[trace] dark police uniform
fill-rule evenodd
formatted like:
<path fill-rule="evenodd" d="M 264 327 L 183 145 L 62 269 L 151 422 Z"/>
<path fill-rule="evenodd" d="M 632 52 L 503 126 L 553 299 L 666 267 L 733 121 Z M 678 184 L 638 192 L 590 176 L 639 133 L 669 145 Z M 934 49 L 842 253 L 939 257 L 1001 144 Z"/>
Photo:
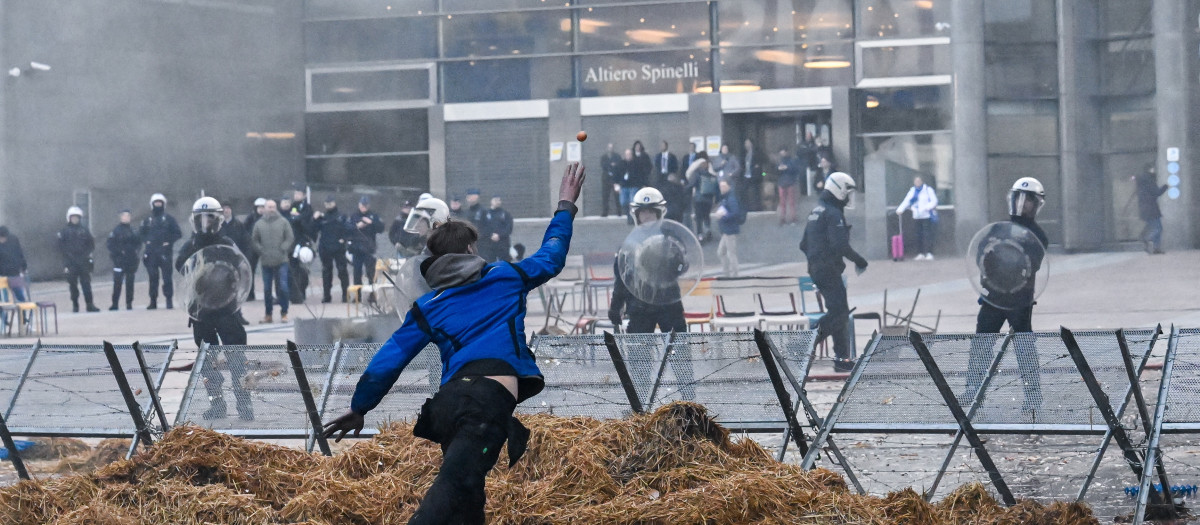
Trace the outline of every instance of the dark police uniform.
<path fill-rule="evenodd" d="M 62 256 L 74 311 L 79 311 L 79 305 L 80 287 L 88 311 L 96 310 L 94 305 L 90 278 L 93 267 L 92 253 L 94 249 L 94 238 L 88 229 L 82 224 L 68 224 L 57 233 L 58 247 Z"/>
<path fill-rule="evenodd" d="M 845 204 L 826 189 L 822 194 L 818 205 L 809 215 L 800 248 L 807 256 L 809 273 L 814 283 L 824 298 L 826 313 L 818 322 L 818 342 L 829 336 L 833 336 L 835 355 L 840 361 L 835 368 L 842 371 L 848 370 L 847 362 L 852 359 L 854 350 L 850 345 L 848 326 L 849 311 L 846 288 L 841 276 L 846 267 L 844 259 L 849 259 L 860 268 L 867 268 L 868 262 L 849 245 L 850 226 L 846 223 L 844 212 Z"/>
<path fill-rule="evenodd" d="M 369 209 L 365 214 L 358 209 L 351 215 L 350 224 L 353 231 L 349 238 L 349 251 L 353 257 L 353 280 L 356 285 L 362 284 L 362 277 L 365 270 L 369 282 L 375 279 L 375 270 L 376 260 L 375 256 L 377 245 L 376 236 L 384 230 L 383 222 L 378 215 Z M 362 227 L 357 227 L 363 218 L 369 218 L 372 222 Z"/>
<path fill-rule="evenodd" d="M 344 303 L 346 299 L 346 291 L 350 283 L 347 267 L 347 261 L 345 256 L 347 240 L 353 227 L 348 221 L 347 217 L 335 207 L 322 213 L 321 217 L 313 220 L 314 230 L 319 233 L 318 242 L 318 252 L 322 266 L 323 290 L 323 302 L 330 302 L 332 298 L 331 294 L 333 273 L 336 268 L 342 291 L 341 296 Z"/>
<path fill-rule="evenodd" d="M 139 230 L 139 236 L 144 244 L 143 261 L 149 276 L 149 292 L 150 304 L 148 308 L 153 309 L 157 307 L 158 290 L 160 275 L 162 280 L 162 293 L 166 300 L 167 308 L 172 308 L 173 290 L 172 259 L 174 243 L 182 238 L 182 233 L 175 219 L 164 211 L 160 213 L 152 213 L 152 215 L 142 220 Z"/>
<path fill-rule="evenodd" d="M 132 308 L 136 271 L 138 267 L 138 256 L 141 246 L 141 240 L 130 224 L 118 224 L 108 236 L 106 241 L 106 245 L 113 263 L 113 285 L 111 309 L 116 310 L 119 304 L 123 283 L 125 290 L 127 310 Z"/>
<path fill-rule="evenodd" d="M 622 278 L 617 263 L 614 261 L 614 284 L 609 313 L 609 319 L 617 328 L 622 325 L 621 312 L 623 307 L 629 319 L 626 333 L 653 333 L 656 325 L 661 332 L 687 333 L 688 329 L 681 300 L 666 304 L 655 305 L 640 300 L 631 293 Z M 694 373 L 690 348 L 684 344 L 674 349 L 673 358 L 669 361 L 678 383 L 681 398 L 685 400 L 695 399 Z M 649 366 L 652 360 L 646 345 L 636 345 L 631 351 L 630 363 L 635 382 L 640 385 L 649 385 L 652 381 Z M 681 295 L 676 285 L 674 293 L 677 297 Z"/>

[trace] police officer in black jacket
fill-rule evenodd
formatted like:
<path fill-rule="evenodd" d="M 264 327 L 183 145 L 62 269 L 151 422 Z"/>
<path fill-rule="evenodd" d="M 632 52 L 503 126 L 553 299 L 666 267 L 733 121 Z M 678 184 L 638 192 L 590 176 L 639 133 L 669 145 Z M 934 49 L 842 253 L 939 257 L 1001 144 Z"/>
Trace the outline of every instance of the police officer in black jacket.
<path fill-rule="evenodd" d="M 189 323 L 193 330 L 194 340 L 198 347 L 205 343 L 212 345 L 246 345 L 247 337 L 241 319 L 240 306 L 236 300 L 226 306 L 213 310 L 202 309 L 197 301 L 188 305 Z M 202 197 L 193 204 L 192 216 L 193 236 L 182 245 L 175 263 L 175 269 L 181 272 L 189 271 L 185 264 L 189 258 L 206 247 L 213 246 L 229 246 L 237 249 L 236 243 L 220 232 L 224 219 L 221 205 L 214 197 Z M 226 366 L 231 372 L 231 385 L 236 398 L 239 418 L 251 421 L 254 417 L 250 394 L 245 388 L 239 376 L 246 371 L 246 361 L 243 350 L 225 350 Z M 204 361 L 201 371 L 211 407 L 202 414 L 203 419 L 219 419 L 225 417 L 227 408 L 223 396 L 224 377 L 216 368 L 215 358 Z M 193 289 L 192 296 L 196 296 L 199 292 Z M 196 283 L 198 287 L 205 283 Z"/>
<path fill-rule="evenodd" d="M 175 242 L 182 238 L 182 233 L 176 219 L 165 212 L 166 197 L 159 192 L 151 196 L 152 214 L 141 222 L 138 234 L 144 244 L 143 261 L 149 275 L 149 292 L 150 302 L 146 309 L 157 309 L 158 288 L 160 275 L 162 279 L 162 293 L 165 298 L 167 310 L 173 308 L 173 285 L 172 262 Z"/>
<path fill-rule="evenodd" d="M 126 310 L 132 309 L 136 273 L 138 266 L 138 256 L 141 246 L 141 240 L 131 226 L 132 214 L 130 210 L 126 209 L 119 212 L 119 223 L 110 233 L 107 238 L 106 244 L 113 266 L 113 280 L 112 301 L 109 310 L 114 311 L 118 310 L 123 283 L 126 297 Z"/>
<path fill-rule="evenodd" d="M 383 222 L 377 214 L 370 210 L 370 199 L 365 195 L 360 198 L 357 211 L 350 216 L 350 224 L 353 229 L 349 238 L 349 252 L 353 259 L 353 278 L 355 285 L 361 285 L 364 268 L 369 282 L 373 282 L 375 277 L 375 255 L 377 247 L 376 236 L 384 231 Z"/>
<path fill-rule="evenodd" d="M 83 212 L 81 208 L 72 205 L 67 212 L 67 225 L 57 233 L 59 251 L 63 257 L 64 271 L 67 277 L 74 312 L 79 312 L 79 297 L 81 288 L 87 311 L 92 313 L 100 311 L 94 304 L 90 278 L 93 265 L 94 238 L 86 226 L 82 224 Z"/>
<path fill-rule="evenodd" d="M 350 281 L 347 270 L 346 249 L 347 240 L 351 232 L 351 226 L 345 214 L 339 212 L 335 196 L 331 195 L 325 199 L 323 212 L 319 211 L 313 213 L 314 230 L 319 233 L 318 242 L 318 251 L 322 266 L 323 290 L 323 303 L 330 303 L 332 299 L 331 293 L 334 267 L 336 268 L 338 277 L 341 284 L 341 296 L 342 302 L 346 301 L 347 289 Z"/>
<path fill-rule="evenodd" d="M 846 223 L 843 209 L 851 204 L 856 185 L 850 176 L 841 172 L 834 172 L 826 179 L 818 206 L 810 213 L 800 248 L 807 255 L 809 275 L 825 300 L 826 314 L 818 321 L 818 343 L 828 337 L 833 336 L 835 355 L 834 370 L 840 372 L 851 371 L 854 363 L 848 328 L 849 312 L 846 287 L 842 279 L 842 273 L 846 267 L 844 259 L 848 259 L 855 263 L 857 272 L 861 274 L 868 267 L 868 262 L 849 245 L 850 226 Z"/>

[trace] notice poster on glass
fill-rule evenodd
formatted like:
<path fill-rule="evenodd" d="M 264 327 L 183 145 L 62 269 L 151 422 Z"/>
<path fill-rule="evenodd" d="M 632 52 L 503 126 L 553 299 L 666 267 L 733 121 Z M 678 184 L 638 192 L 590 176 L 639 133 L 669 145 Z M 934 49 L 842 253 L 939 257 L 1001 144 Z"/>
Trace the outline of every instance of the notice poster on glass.
<path fill-rule="evenodd" d="M 707 139 L 706 151 L 709 156 L 714 156 L 720 154 L 721 142 L 721 136 L 708 136 Z"/>
<path fill-rule="evenodd" d="M 579 162 L 581 159 L 581 142 L 571 142 L 566 144 L 567 154 L 567 158 L 568 162 Z"/>
<path fill-rule="evenodd" d="M 562 159 L 564 144 L 563 142 L 550 142 L 550 161 L 558 161 Z"/>

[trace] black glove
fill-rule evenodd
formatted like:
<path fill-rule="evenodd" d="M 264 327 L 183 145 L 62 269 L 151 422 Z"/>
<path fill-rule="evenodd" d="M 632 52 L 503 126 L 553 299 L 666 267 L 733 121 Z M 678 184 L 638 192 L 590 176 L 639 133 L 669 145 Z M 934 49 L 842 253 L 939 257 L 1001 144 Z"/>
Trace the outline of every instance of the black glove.
<path fill-rule="evenodd" d="M 622 316 L 619 310 L 610 309 L 608 312 L 608 316 L 609 320 L 613 323 L 614 327 L 620 327 L 622 324 Z"/>
<path fill-rule="evenodd" d="M 856 275 L 860 275 L 865 272 L 865 271 L 869 263 L 865 260 L 860 260 L 856 265 Z"/>

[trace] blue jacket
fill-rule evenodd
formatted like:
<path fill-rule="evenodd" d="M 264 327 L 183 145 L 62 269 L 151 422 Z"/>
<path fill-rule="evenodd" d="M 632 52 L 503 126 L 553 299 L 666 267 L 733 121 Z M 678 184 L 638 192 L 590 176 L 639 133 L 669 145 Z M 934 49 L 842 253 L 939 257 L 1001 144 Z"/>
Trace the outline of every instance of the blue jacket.
<path fill-rule="evenodd" d="M 745 212 L 741 207 L 733 189 L 731 189 L 728 193 L 720 196 L 718 206 L 724 206 L 727 213 L 719 219 L 718 223 L 720 232 L 724 235 L 736 235 L 740 234 L 740 227 L 744 219 L 743 215 Z"/>
<path fill-rule="evenodd" d="M 519 379 L 519 402 L 537 394 L 544 387 L 544 379 L 525 341 L 526 294 L 559 274 L 564 267 L 572 233 L 573 217 L 571 212 L 563 210 L 555 214 L 546 232 L 540 250 L 518 263 L 497 262 L 484 266 L 478 279 L 463 285 L 433 290 L 418 299 L 400 327 L 375 355 L 358 382 L 350 407 L 357 414 L 364 414 L 376 407 L 406 367 L 430 341 L 439 347 L 443 366 L 441 383 L 446 384 L 465 364 L 479 360 L 502 360 L 514 369 Z"/>

